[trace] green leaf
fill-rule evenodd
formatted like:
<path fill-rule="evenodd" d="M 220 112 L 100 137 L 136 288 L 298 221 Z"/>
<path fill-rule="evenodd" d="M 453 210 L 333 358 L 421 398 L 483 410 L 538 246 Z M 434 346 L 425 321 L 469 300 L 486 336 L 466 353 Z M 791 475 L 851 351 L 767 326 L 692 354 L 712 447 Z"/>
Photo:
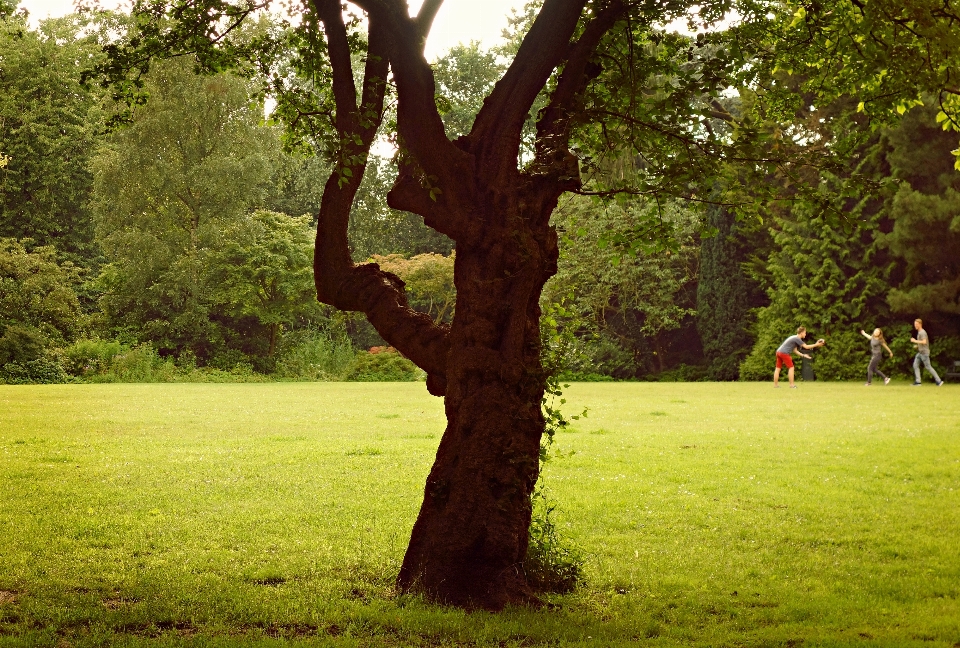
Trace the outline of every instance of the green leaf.
<path fill-rule="evenodd" d="M 800 23 L 804 21 L 806 16 L 806 12 L 805 8 L 801 6 L 795 13 L 792 21 L 789 26 L 789 30 L 795 27 Z"/>

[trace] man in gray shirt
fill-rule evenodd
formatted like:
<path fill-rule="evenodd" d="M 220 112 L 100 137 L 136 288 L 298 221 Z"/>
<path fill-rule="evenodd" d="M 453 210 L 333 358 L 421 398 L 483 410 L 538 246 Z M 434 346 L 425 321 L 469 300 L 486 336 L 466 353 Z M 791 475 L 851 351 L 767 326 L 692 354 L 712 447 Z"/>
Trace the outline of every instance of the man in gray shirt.
<path fill-rule="evenodd" d="M 932 375 L 937 386 L 942 386 L 942 381 L 931 365 L 930 358 L 929 338 L 926 332 L 923 328 L 922 320 L 918 318 L 914 321 L 914 326 L 917 331 L 916 338 L 911 338 L 911 342 L 917 346 L 917 352 L 913 364 L 915 375 L 915 381 L 912 386 L 921 386 L 921 380 L 920 365 L 923 364 L 928 372 Z"/>
<path fill-rule="evenodd" d="M 803 341 L 807 333 L 805 327 L 800 326 L 797 330 L 797 334 L 786 339 L 776 351 L 776 366 L 774 374 L 774 388 L 779 387 L 779 379 L 781 368 L 785 364 L 788 368 L 788 375 L 791 388 L 795 388 L 794 379 L 794 367 L 791 355 L 794 351 L 797 355 L 810 359 L 810 356 L 799 352 L 800 348 L 808 350 L 824 346 L 825 342 L 822 338 L 812 345 L 805 344 Z"/>

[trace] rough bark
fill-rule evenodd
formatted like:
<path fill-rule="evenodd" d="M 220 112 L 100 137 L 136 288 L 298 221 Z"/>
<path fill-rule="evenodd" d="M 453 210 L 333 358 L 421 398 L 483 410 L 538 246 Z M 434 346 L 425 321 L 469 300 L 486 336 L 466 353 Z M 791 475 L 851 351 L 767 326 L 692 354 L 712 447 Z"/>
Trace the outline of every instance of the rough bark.
<path fill-rule="evenodd" d="M 544 391 L 544 376 L 540 361 L 539 298 L 545 281 L 556 272 L 557 249 L 556 234 L 547 224 L 557 196 L 539 196 L 529 187 L 522 187 L 487 205 L 485 238 L 458 246 L 455 270 L 457 308 L 450 335 L 445 406 L 448 423 L 426 485 L 424 501 L 397 581 L 401 589 L 427 592 L 433 599 L 456 605 L 500 609 L 506 604 L 536 601 L 528 589 L 520 566 L 526 554 L 531 510 L 530 496 L 538 476 L 539 442 L 545 426 L 540 406 Z"/>
<path fill-rule="evenodd" d="M 338 0 L 315 0 L 327 33 L 337 106 L 337 126 L 352 153 L 367 153 L 377 126 L 358 122 L 355 115 L 373 110 L 382 115 L 385 64 L 388 60 L 398 91 L 398 128 L 404 148 L 401 172 L 387 199 L 392 207 L 419 213 L 428 225 L 456 240 L 456 312 L 449 329 L 408 308 L 401 280 L 373 264 L 353 266 L 345 240 L 349 211 L 363 171 L 346 178 L 333 175 L 325 188 L 318 229 L 315 268 L 319 300 L 344 309 L 363 311 L 383 337 L 428 373 L 428 391 L 445 397 L 447 426 L 425 488 L 424 499 L 398 579 L 399 587 L 447 604 L 498 610 L 508 604 L 536 602 L 521 569 L 528 543 L 532 492 L 538 476 L 539 444 L 545 425 L 541 405 L 546 379 L 540 359 L 539 300 L 545 282 L 557 271 L 557 235 L 548 222 L 561 194 L 579 186 L 578 163 L 568 150 L 569 118 L 585 85 L 595 76 L 588 59 L 601 38 L 624 9 L 620 0 L 611 0 L 589 22 L 578 40 L 571 42 L 586 0 L 547 0 L 508 71 L 485 102 L 471 133 L 454 143 L 447 139 L 436 107 L 433 74 L 422 53 L 425 32 L 441 2 L 429 0 L 418 17 L 410 19 L 401 0 L 354 0 L 370 16 L 369 48 L 362 100 L 358 108 Z M 541 118 L 535 161 L 523 172 L 518 167 L 521 128 L 531 105 L 555 68 L 566 64 L 550 105 Z"/>

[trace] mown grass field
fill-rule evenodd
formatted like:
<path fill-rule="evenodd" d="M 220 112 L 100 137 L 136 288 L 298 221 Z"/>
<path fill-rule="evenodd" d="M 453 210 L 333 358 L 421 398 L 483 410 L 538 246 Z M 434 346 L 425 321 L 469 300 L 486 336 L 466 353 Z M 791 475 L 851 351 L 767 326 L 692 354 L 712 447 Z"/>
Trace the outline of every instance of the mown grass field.
<path fill-rule="evenodd" d="M 769 384 L 576 384 L 567 389 L 569 413 L 589 406 L 590 416 L 556 438 L 561 455 L 546 465 L 546 484 L 561 507 L 561 526 L 586 554 L 586 583 L 574 594 L 552 597 L 553 609 L 512 609 L 497 615 L 438 608 L 396 593 L 392 587 L 444 421 L 441 400 L 427 396 L 423 384 L 217 384 L 0 386 L 0 646 L 229 646 L 238 645 L 431 646 L 639 645 L 646 646 L 960 646 L 960 387 L 813 383 L 774 391 Z"/>

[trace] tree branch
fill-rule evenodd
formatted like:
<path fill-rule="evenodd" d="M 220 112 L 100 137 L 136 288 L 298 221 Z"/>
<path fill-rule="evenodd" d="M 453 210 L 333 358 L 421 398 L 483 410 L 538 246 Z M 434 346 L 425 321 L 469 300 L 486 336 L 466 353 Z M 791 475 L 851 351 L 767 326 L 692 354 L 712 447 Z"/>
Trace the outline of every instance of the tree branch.
<path fill-rule="evenodd" d="M 356 115 L 357 109 L 356 88 L 353 75 L 351 56 L 346 30 L 339 0 L 312 0 L 316 12 L 323 24 L 333 75 L 333 89 L 336 106 L 336 127 L 342 134 L 356 129 Z"/>
<path fill-rule="evenodd" d="M 424 0 L 416 19 L 417 26 L 421 37 L 420 49 L 422 53 L 424 48 L 435 18 L 442 5 L 444 0 Z"/>
<path fill-rule="evenodd" d="M 614 0 L 592 19 L 577 42 L 571 46 L 566 64 L 548 105 L 541 114 L 537 124 L 536 158 L 538 162 L 542 163 L 558 155 L 566 155 L 570 124 L 570 117 L 587 86 L 601 71 L 598 65 L 591 65 L 590 60 L 601 39 L 624 13 L 626 5 L 620 0 Z"/>
<path fill-rule="evenodd" d="M 445 129 L 435 102 L 435 84 L 432 70 L 424 58 L 421 39 L 428 14 L 438 8 L 437 0 L 430 0 L 422 21 L 413 19 L 406 15 L 406 3 L 402 0 L 354 0 L 356 4 L 385 25 L 389 35 L 388 42 L 390 62 L 398 92 L 397 115 L 401 154 L 409 158 L 408 168 L 422 170 L 422 178 L 429 180 L 429 188 L 424 189 L 426 195 L 439 204 L 443 222 L 440 229 L 456 240 L 467 234 L 469 223 L 460 220 L 463 214 L 468 214 L 476 203 L 475 196 L 473 161 L 446 137 Z"/>
<path fill-rule="evenodd" d="M 546 0 L 529 32 L 525 37 L 511 66 L 485 101 L 468 138 L 472 151 L 478 156 L 481 168 L 493 168 L 498 173 L 515 172 L 523 125 L 536 97 L 554 70 L 562 61 L 567 53 L 570 41 L 587 0 Z"/>
<path fill-rule="evenodd" d="M 318 222 L 314 269 L 318 300 L 343 310 L 364 312 L 371 323 L 386 340 L 428 373 L 428 388 L 432 394 L 443 395 L 446 381 L 447 329 L 434 323 L 431 318 L 410 308 L 400 278 L 381 270 L 376 264 L 354 265 L 350 256 L 347 233 L 351 209 L 366 167 L 367 156 L 382 120 L 388 68 L 388 34 L 376 16 L 370 16 L 367 58 L 365 66 L 361 103 L 358 109 L 350 53 L 338 0 L 314 0 L 319 15 L 324 24 L 333 72 L 337 113 L 336 124 L 341 144 L 338 156 L 341 164 L 351 169 L 351 174 L 333 172 L 325 185 Z"/>

